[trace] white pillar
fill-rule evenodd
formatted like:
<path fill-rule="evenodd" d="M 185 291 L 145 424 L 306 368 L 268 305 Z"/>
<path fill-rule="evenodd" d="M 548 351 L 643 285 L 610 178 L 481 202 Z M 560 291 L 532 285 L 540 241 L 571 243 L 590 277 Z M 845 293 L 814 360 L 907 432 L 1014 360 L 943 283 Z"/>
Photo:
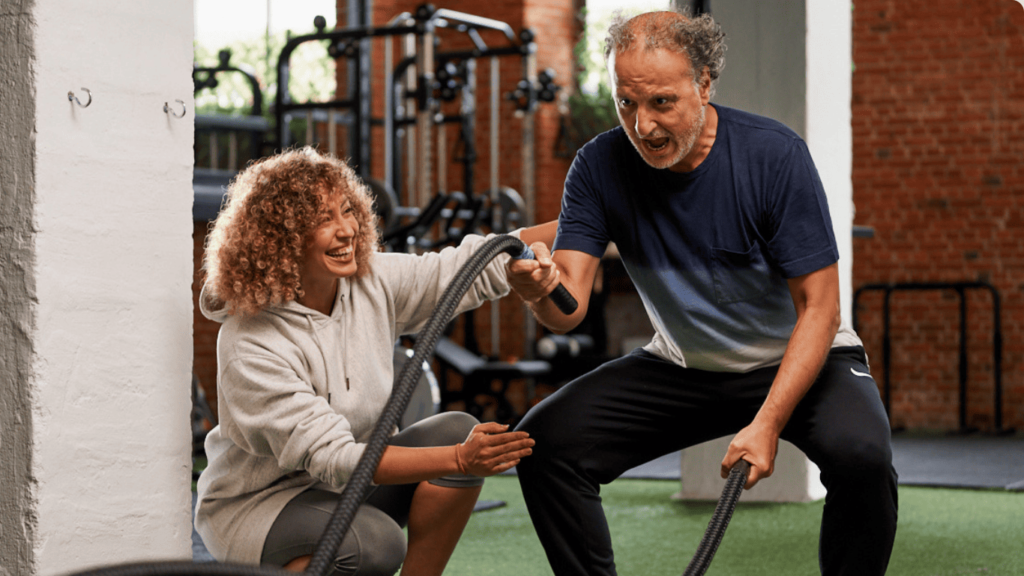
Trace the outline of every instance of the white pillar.
<path fill-rule="evenodd" d="M 782 122 L 805 138 L 826 191 L 840 258 L 841 309 L 848 324 L 852 295 L 852 200 L 851 61 L 851 4 L 842 0 L 712 0 L 710 12 L 726 33 L 726 63 L 713 102 L 767 116 Z M 742 500 L 787 501 L 803 502 L 825 497 L 816 466 L 791 444 L 781 440 L 773 476 L 743 494 Z M 717 499 L 724 483 L 719 471 L 730 437 L 702 444 L 684 451 L 681 458 L 682 488 L 678 498 Z"/>
<path fill-rule="evenodd" d="M 0 353 L 4 402 L 0 424 L 3 468 L 17 470 L 0 481 L 0 574 L 62 574 L 100 565 L 142 560 L 190 558 L 190 421 L 192 233 L 192 2 L 4 0 L 0 16 L 0 44 L 5 57 L 0 64 L 0 185 L 1 293 Z M 179 115 L 182 110 L 181 99 L 188 111 L 182 119 L 163 112 L 165 102 Z M 69 90 L 85 105 L 89 98 L 83 87 L 92 92 L 88 108 L 68 100 Z"/>
<path fill-rule="evenodd" d="M 818 478 L 819 468 L 791 443 L 781 441 L 775 463 L 774 475 L 761 481 L 750 490 L 745 490 L 741 496 L 741 501 L 778 502 L 806 502 L 824 498 L 825 490 Z M 721 495 L 725 481 L 720 476 L 720 465 L 733 436 L 728 436 L 686 449 L 681 454 L 681 490 L 672 498 L 688 500 L 717 500 Z"/>

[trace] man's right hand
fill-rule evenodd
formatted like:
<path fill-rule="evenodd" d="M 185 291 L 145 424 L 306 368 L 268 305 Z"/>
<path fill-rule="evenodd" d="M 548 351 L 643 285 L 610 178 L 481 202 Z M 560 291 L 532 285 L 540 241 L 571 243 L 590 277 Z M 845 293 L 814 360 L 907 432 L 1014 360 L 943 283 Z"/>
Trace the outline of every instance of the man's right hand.
<path fill-rule="evenodd" d="M 535 255 L 535 259 L 511 259 L 507 266 L 507 277 L 512 290 L 527 303 L 535 304 L 552 292 L 560 284 L 560 276 L 558 270 L 553 261 L 547 246 L 541 242 L 535 242 L 530 247 Z"/>

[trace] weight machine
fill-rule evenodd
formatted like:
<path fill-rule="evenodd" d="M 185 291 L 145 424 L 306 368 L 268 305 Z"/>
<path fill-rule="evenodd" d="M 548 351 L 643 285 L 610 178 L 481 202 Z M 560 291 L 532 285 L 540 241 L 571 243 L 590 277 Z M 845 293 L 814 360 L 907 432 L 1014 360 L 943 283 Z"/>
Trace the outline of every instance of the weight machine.
<path fill-rule="evenodd" d="M 386 193 L 397 221 L 383 231 L 388 248 L 400 251 L 427 250 L 454 243 L 480 227 L 499 234 L 517 226 L 531 225 L 534 196 L 533 116 L 539 101 L 553 101 L 557 90 L 551 70 L 537 74 L 535 35 L 528 29 L 516 34 L 507 23 L 445 9 L 437 9 L 426 3 L 411 13 L 402 13 L 383 27 L 366 26 L 327 30 L 325 18 L 315 18 L 316 32 L 291 38 L 282 49 L 277 65 L 278 87 L 275 100 L 276 148 L 283 148 L 296 143 L 319 144 L 318 129 L 326 128 L 327 152 L 338 154 L 337 129 L 343 125 L 349 136 L 348 154 L 360 175 L 368 181 L 371 165 L 370 126 L 384 125 L 384 179 L 377 186 Z M 310 42 L 325 43 L 329 56 L 346 59 L 352 72 L 347 95 L 324 102 L 296 102 L 288 89 L 293 54 L 300 45 Z M 519 56 L 525 74 L 507 98 L 515 101 L 518 116 L 522 119 L 523 195 L 498 183 L 500 82 L 500 58 Z M 476 77 L 477 61 L 483 57 L 491 61 L 490 189 L 482 196 L 475 192 Z M 384 117 L 371 118 L 369 40 L 374 38 L 384 38 Z M 459 124 L 464 189 L 456 192 L 447 192 L 447 141 L 445 124 Z M 440 52 L 438 30 L 449 29 L 469 39 L 472 49 Z M 479 32 L 498 31 L 503 41 L 499 46 L 488 46 Z M 462 98 L 459 114 L 444 115 L 440 103 L 453 101 Z M 401 39 L 402 55 L 396 66 L 393 39 Z M 304 134 L 292 134 L 295 120 L 305 120 Z M 432 171 L 437 165 L 437 185 L 434 189 Z"/>

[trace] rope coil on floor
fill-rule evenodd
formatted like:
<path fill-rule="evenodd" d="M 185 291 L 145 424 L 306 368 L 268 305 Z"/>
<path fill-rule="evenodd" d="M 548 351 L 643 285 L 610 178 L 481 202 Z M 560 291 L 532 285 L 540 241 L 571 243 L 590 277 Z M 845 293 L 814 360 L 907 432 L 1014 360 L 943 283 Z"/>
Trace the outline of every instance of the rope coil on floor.
<path fill-rule="evenodd" d="M 391 395 L 356 467 L 340 496 L 338 505 L 316 547 L 309 565 L 303 574 L 314 576 L 327 576 L 332 568 L 334 556 L 351 524 L 368 488 L 393 430 L 404 412 L 418 381 L 419 368 L 431 353 L 462 298 L 476 278 L 493 259 L 503 252 L 518 258 L 531 258 L 533 253 L 520 239 L 506 235 L 498 235 L 484 243 L 457 272 L 453 281 L 445 291 L 417 339 L 412 355 L 403 366 Z M 194 563 L 174 561 L 130 564 L 100 568 L 76 573 L 75 576 L 282 576 L 290 573 L 277 568 L 221 563 Z M 704 574 L 721 540 L 747 476 L 746 462 L 742 461 L 730 473 L 725 490 L 699 547 L 684 576 Z M 564 286 L 559 285 L 550 297 L 566 315 L 576 309 L 576 302 Z"/>

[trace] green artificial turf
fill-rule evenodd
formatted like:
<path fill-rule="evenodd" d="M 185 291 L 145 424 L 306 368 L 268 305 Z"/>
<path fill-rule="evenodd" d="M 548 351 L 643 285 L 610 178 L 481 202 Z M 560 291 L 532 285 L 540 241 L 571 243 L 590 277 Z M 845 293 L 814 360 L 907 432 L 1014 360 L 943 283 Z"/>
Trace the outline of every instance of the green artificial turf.
<path fill-rule="evenodd" d="M 1024 493 L 901 487 L 897 538 L 888 574 L 895 576 L 1024 575 Z M 618 572 L 624 576 L 681 575 L 693 554 L 715 507 L 713 503 L 680 502 L 669 499 L 680 488 L 677 481 L 621 479 L 603 488 L 602 495 L 613 538 Z M 817 547 L 822 501 L 804 504 L 739 503 L 707 576 L 817 575 Z M 445 573 L 449 576 L 539 576 L 552 574 L 527 514 L 515 477 L 500 476 L 488 479 L 480 499 L 506 501 L 507 507 L 474 513 Z"/>

